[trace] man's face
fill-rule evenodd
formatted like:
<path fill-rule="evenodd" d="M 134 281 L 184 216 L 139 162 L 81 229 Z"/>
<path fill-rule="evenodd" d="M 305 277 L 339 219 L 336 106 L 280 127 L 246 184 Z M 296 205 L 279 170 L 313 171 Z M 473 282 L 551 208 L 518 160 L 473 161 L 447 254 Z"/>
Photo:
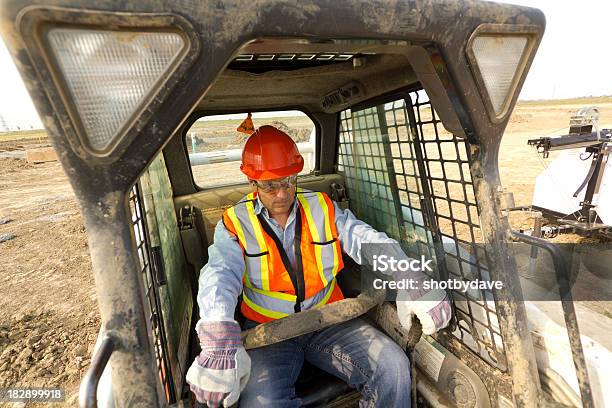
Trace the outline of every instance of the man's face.
<path fill-rule="evenodd" d="M 295 198 L 297 175 L 294 175 L 289 177 L 263 181 L 252 181 L 253 190 L 258 192 L 258 196 L 263 204 L 268 210 L 271 216 L 288 214 Z"/>

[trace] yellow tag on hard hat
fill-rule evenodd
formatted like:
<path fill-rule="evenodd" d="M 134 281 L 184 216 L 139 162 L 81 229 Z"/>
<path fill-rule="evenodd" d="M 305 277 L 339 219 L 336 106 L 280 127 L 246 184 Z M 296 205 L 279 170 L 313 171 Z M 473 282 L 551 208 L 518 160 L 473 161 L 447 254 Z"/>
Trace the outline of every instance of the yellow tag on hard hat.
<path fill-rule="evenodd" d="M 251 135 L 255 130 L 251 117 L 251 113 L 248 113 L 247 117 L 239 126 L 236 130 L 239 132 L 245 133 L 246 134 Z"/>

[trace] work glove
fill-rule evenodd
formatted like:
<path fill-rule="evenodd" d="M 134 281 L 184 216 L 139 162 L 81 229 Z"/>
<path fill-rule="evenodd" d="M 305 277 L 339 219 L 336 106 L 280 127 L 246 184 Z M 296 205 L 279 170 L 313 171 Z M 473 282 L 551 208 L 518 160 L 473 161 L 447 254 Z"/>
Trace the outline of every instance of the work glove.
<path fill-rule="evenodd" d="M 196 326 L 202 351 L 187 372 L 186 379 L 199 402 L 205 404 L 209 407 L 216 407 L 221 405 L 229 407 L 236 403 L 250 376 L 251 360 L 243 346 L 241 339 L 241 331 L 239 326 L 235 321 L 201 322 Z"/>
<path fill-rule="evenodd" d="M 413 315 L 416 315 L 422 326 L 422 332 L 428 336 L 447 326 L 451 318 L 452 311 L 450 302 L 447 292 L 441 289 L 435 289 L 422 294 L 414 300 L 396 300 L 397 311 L 400 322 L 407 331 L 411 329 Z"/>

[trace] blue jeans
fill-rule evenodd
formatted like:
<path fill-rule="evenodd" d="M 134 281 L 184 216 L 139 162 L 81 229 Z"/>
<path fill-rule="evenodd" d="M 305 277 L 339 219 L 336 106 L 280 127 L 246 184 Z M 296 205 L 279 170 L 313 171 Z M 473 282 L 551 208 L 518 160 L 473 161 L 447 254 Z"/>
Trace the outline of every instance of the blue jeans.
<path fill-rule="evenodd" d="M 248 383 L 241 394 L 240 407 L 301 407 L 301 400 L 295 395 L 295 383 L 300 373 L 304 360 L 321 369 L 334 375 L 360 391 L 362 395 L 359 407 L 381 407 L 390 408 L 410 407 L 411 380 L 410 375 L 410 363 L 404 351 L 394 342 L 384 334 L 361 319 L 356 319 L 319 331 L 265 347 L 248 351 L 252 364 L 251 375 Z M 247 328 L 253 327 L 252 322 L 248 322 Z"/>

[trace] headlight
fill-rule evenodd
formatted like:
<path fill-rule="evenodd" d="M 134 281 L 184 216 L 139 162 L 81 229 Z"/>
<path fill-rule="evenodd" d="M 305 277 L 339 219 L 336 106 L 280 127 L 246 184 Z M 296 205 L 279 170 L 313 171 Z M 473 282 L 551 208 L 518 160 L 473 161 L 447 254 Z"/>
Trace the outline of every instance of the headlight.
<path fill-rule="evenodd" d="M 186 41 L 180 34 L 173 32 L 150 31 L 150 32 L 94 30 L 71 28 L 51 28 L 46 35 L 53 56 L 79 118 L 83 133 L 91 149 L 98 152 L 105 151 L 126 129 L 148 99 L 174 68 L 186 46 Z"/>
<path fill-rule="evenodd" d="M 468 43 L 467 54 L 474 76 L 493 122 L 497 122 L 503 119 L 508 113 L 508 108 L 512 100 L 516 95 L 520 83 L 533 56 L 537 35 L 541 29 L 533 26 L 485 24 L 477 28 Z"/>
<path fill-rule="evenodd" d="M 528 39 L 527 37 L 510 37 L 488 36 L 480 36 L 475 38 L 472 44 L 474 56 L 495 113 L 497 116 L 501 113 L 515 81 L 518 67 L 523 55 Z"/>

